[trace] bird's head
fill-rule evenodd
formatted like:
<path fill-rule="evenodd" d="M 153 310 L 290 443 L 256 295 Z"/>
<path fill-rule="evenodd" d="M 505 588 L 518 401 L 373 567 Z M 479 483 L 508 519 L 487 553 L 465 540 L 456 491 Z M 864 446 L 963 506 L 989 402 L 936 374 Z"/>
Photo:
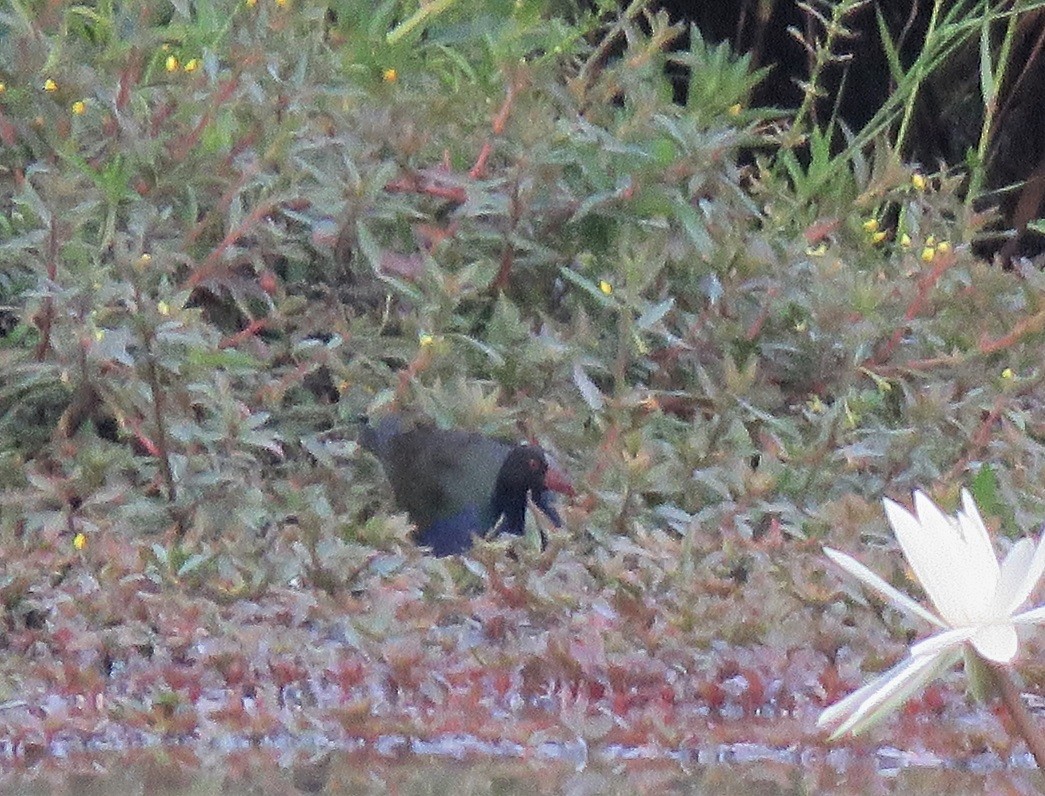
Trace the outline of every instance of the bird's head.
<path fill-rule="evenodd" d="M 546 489 L 569 495 L 573 495 L 573 487 L 562 471 L 549 465 L 544 453 L 539 447 L 530 445 L 519 445 L 512 449 L 502 466 L 498 476 L 497 488 L 501 493 L 524 495 L 528 492 L 536 493 Z"/>

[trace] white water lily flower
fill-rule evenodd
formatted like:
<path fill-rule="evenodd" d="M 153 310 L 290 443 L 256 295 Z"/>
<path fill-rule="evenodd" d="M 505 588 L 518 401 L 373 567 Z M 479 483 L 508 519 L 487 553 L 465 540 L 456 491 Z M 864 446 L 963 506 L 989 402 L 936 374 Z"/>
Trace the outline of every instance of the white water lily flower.
<path fill-rule="evenodd" d="M 1045 534 L 1036 542 L 1027 537 L 1014 544 L 1000 565 L 979 512 L 968 491 L 962 490 L 962 507 L 955 519 L 947 516 L 921 491 L 914 493 L 916 516 L 892 500 L 884 500 L 884 508 L 906 558 L 938 613 L 933 613 L 883 580 L 850 556 L 827 547 L 824 551 L 830 559 L 900 608 L 938 627 L 943 631 L 913 645 L 904 661 L 822 713 L 817 726 L 836 726 L 831 738 L 867 728 L 957 661 L 970 645 L 980 656 L 996 663 L 1010 663 L 1019 649 L 1016 625 L 1045 622 L 1045 606 L 1015 613 L 1030 596 L 1045 570 Z"/>

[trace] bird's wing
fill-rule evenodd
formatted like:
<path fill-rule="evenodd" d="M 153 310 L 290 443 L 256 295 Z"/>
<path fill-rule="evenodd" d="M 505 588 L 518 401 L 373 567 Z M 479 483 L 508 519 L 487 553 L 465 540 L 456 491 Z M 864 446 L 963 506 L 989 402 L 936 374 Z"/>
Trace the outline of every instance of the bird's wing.
<path fill-rule="evenodd" d="M 398 501 L 422 531 L 438 521 L 447 521 L 461 525 L 466 517 L 477 526 L 493 522 L 494 518 L 486 516 L 499 469 L 510 448 L 497 441 L 472 432 L 446 431 L 423 427 L 398 435 L 387 447 L 387 455 L 383 460 Z M 486 527 L 475 527 L 476 532 L 484 532 Z"/>

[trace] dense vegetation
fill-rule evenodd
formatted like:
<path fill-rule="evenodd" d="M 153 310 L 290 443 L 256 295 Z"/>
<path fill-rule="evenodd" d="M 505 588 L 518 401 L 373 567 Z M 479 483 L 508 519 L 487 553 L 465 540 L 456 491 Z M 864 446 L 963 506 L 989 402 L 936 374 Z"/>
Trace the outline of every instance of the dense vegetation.
<path fill-rule="evenodd" d="M 904 162 L 905 122 L 923 81 L 957 50 L 980 47 L 984 108 L 1004 89 L 1006 44 L 1025 9 L 957 2 L 911 69 L 895 62 L 893 98 L 862 131 L 811 114 L 821 68 L 846 54 L 846 2 L 811 6 L 809 104 L 797 109 L 752 108 L 746 100 L 762 76 L 742 57 L 691 32 L 688 50 L 672 51 L 683 27 L 643 8 L 526 1 L 403 2 L 13 2 L 0 15 L 0 555 L 2 756 L 28 760 L 102 740 L 120 747 L 191 738 L 205 748 L 225 737 L 436 738 L 459 733 L 528 748 L 546 741 L 682 748 L 741 740 L 784 746 L 809 739 L 819 709 L 895 659 L 918 628 L 835 575 L 818 552 L 822 542 L 850 552 L 899 585 L 906 580 L 878 501 L 923 488 L 946 506 L 968 485 L 1001 538 L 1031 531 L 1045 514 L 1041 270 L 1024 260 L 1005 270 L 975 258 L 970 245 L 992 216 L 980 209 L 983 158 L 943 171 Z M 438 423 L 539 440 L 572 475 L 579 492 L 543 554 L 529 539 L 480 545 L 468 559 L 425 557 L 393 506 L 374 461 L 356 447 L 360 418 L 395 407 L 419 411 Z M 969 710 L 962 693 L 934 689 L 898 722 L 942 753 L 1010 752 L 999 724 L 939 722 Z M 674 103 L 667 62 L 689 68 L 687 101 Z"/>

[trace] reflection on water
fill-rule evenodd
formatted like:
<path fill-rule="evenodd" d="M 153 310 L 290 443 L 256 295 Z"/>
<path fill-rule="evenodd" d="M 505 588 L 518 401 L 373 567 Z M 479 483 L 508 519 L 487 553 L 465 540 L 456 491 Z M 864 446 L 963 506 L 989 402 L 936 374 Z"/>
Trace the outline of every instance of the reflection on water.
<path fill-rule="evenodd" d="M 1045 788 L 1045 776 L 1028 767 L 982 766 L 981 770 L 947 768 L 936 759 L 905 757 L 901 768 L 882 767 L 882 753 L 862 755 L 819 750 L 806 753 L 737 748 L 724 751 L 713 760 L 669 758 L 631 750 L 605 750 L 579 762 L 575 751 L 537 747 L 519 751 L 518 759 L 492 759 L 465 748 L 448 757 L 446 746 L 421 755 L 407 743 L 387 744 L 384 751 L 303 753 L 272 749 L 259 749 L 202 759 L 185 747 L 144 750 L 128 755 L 79 755 L 67 758 L 49 758 L 0 774 L 0 794 L 30 794 L 192 796 L 211 794 L 260 796 L 302 793 L 337 794 L 399 794 L 403 796 L 573 794 L 691 794 L 695 796 L 775 796 L 817 794 L 934 794 L 1035 793 Z"/>

